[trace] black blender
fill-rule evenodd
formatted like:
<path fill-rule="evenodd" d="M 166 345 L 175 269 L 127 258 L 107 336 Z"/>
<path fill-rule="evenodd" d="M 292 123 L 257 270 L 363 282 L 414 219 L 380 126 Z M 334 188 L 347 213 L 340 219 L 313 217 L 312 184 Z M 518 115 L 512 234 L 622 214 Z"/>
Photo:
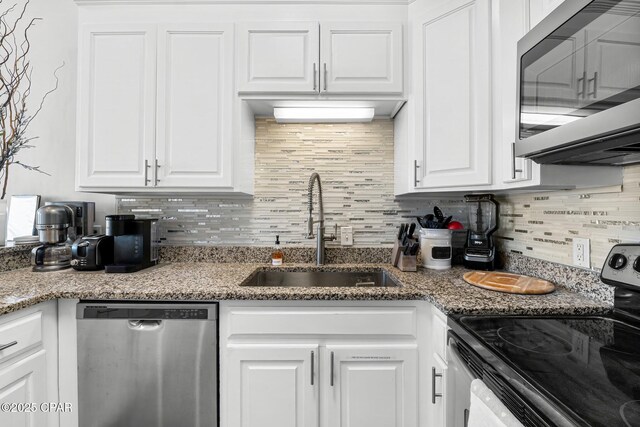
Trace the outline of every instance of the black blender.
<path fill-rule="evenodd" d="M 468 204 L 468 216 L 469 224 L 466 243 L 464 248 L 463 265 L 467 268 L 481 270 L 494 270 L 496 265 L 495 260 L 495 247 L 492 236 L 498 227 L 497 223 L 498 209 L 499 204 L 495 201 L 492 194 L 482 194 L 478 195 L 464 195 L 465 202 Z"/>

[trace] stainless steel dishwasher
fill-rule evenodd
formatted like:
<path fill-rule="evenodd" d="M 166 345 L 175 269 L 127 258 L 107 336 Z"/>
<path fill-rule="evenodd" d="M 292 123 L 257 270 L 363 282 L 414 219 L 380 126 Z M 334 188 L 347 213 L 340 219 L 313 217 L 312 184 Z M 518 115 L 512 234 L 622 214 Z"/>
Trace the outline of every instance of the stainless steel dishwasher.
<path fill-rule="evenodd" d="M 179 426 L 212 427 L 218 426 L 218 383 L 217 304 L 163 303 L 112 303 L 82 301 L 77 306 L 78 356 L 79 425 L 83 427 L 170 427 Z"/>

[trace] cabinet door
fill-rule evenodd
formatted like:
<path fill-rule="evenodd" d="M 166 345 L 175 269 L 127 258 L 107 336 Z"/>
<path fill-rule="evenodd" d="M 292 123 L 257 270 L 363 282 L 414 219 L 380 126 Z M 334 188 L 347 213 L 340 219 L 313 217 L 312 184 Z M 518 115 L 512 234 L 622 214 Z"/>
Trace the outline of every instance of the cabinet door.
<path fill-rule="evenodd" d="M 403 88 L 403 60 L 402 25 L 398 23 L 376 22 L 363 23 L 332 22 L 321 24 L 321 68 L 322 84 L 321 91 L 328 93 L 401 93 Z"/>
<path fill-rule="evenodd" d="M 369 346 L 327 345 L 323 355 L 321 373 L 323 380 L 323 427 L 417 427 L 417 348 L 413 346 Z"/>
<path fill-rule="evenodd" d="M 35 427 L 46 426 L 48 413 L 41 410 L 40 404 L 47 402 L 46 367 L 46 354 L 43 349 L 36 353 L 21 359 L 0 370 L 0 404 L 15 404 L 36 403 L 35 410 L 24 411 L 20 410 L 12 411 L 0 411 L 0 426 L 14 426 Z"/>
<path fill-rule="evenodd" d="M 298 345 L 294 344 L 272 345 L 234 344 L 226 347 L 226 367 L 223 368 L 226 373 L 226 390 L 228 427 L 318 427 L 318 345 Z"/>
<path fill-rule="evenodd" d="M 232 136 L 233 68 L 233 26 L 225 24 L 179 24 L 159 27 L 160 38 L 158 49 L 158 73 L 157 166 L 155 170 L 157 177 L 156 185 L 160 187 L 223 187 L 231 185 Z"/>
<path fill-rule="evenodd" d="M 317 93 L 319 85 L 319 30 L 317 22 L 264 22 L 262 23 L 244 23 L 237 26 L 238 32 L 238 91 L 243 92 L 313 93 Z"/>
<path fill-rule="evenodd" d="M 79 58 L 78 133 L 76 169 L 76 182 L 78 187 L 143 187 L 151 183 L 145 181 L 148 171 L 144 162 L 152 163 L 155 158 L 154 151 L 155 83 L 156 34 L 154 26 L 143 24 L 94 24 L 81 27 Z"/>
<path fill-rule="evenodd" d="M 422 160 L 419 165 L 422 177 L 416 186 L 421 188 L 483 185 L 491 183 L 490 74 L 490 0 L 452 0 L 426 14 L 421 21 L 421 44 L 423 57 L 418 63 L 421 69 L 424 108 L 422 120 L 417 121 L 422 127 L 423 141 Z"/>

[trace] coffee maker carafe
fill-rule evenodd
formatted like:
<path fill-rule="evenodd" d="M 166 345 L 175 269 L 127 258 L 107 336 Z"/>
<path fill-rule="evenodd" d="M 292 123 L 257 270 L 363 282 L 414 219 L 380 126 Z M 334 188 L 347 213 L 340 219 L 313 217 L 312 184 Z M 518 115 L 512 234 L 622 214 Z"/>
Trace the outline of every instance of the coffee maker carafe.
<path fill-rule="evenodd" d="M 39 239 L 42 245 L 34 248 L 31 253 L 31 263 L 33 266 L 33 271 L 53 271 L 63 269 L 70 267 L 71 255 L 71 247 L 69 239 L 69 232 L 70 228 L 75 227 L 74 214 L 70 207 L 63 205 L 48 205 L 38 209 L 36 213 L 36 228 L 38 232 Z"/>
<path fill-rule="evenodd" d="M 464 248 L 463 265 L 467 268 L 482 270 L 494 270 L 496 266 L 495 247 L 492 235 L 498 228 L 497 220 L 499 204 L 493 198 L 493 194 L 484 194 L 480 195 L 465 195 L 464 197 L 468 207 L 468 220 L 469 224 L 466 243 Z"/>
<path fill-rule="evenodd" d="M 33 249 L 31 253 L 31 262 L 34 271 L 53 271 L 67 268 L 71 266 L 72 253 L 71 246 L 74 240 L 83 235 L 87 235 L 93 233 L 95 205 L 93 202 L 72 202 L 48 202 L 36 211 L 36 227 L 41 245 Z"/>

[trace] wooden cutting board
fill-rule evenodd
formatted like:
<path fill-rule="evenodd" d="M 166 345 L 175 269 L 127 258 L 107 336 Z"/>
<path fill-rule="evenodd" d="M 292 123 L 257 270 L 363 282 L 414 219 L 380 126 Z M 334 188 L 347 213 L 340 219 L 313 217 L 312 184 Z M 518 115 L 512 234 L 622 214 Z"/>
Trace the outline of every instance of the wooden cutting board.
<path fill-rule="evenodd" d="M 470 284 L 478 287 L 495 291 L 518 294 L 522 294 L 537 295 L 550 293 L 555 290 L 555 285 L 548 281 L 532 277 L 510 273 L 500 272 L 473 271 L 465 273 L 463 277 L 466 282 Z"/>

